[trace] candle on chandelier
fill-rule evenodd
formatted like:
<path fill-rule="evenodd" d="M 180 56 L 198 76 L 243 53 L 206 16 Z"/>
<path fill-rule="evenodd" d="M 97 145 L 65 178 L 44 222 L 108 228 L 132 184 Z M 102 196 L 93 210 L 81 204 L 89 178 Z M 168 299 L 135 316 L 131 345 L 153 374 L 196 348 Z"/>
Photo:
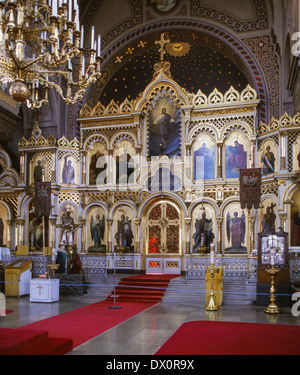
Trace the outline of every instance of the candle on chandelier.
<path fill-rule="evenodd" d="M 101 37 L 102 36 L 98 35 L 98 43 L 97 56 L 100 57 L 101 55 Z"/>
<path fill-rule="evenodd" d="M 94 42 L 95 36 L 94 38 L 95 33 L 95 29 L 93 25 L 91 31 L 91 49 L 95 48 L 94 47 Z"/>

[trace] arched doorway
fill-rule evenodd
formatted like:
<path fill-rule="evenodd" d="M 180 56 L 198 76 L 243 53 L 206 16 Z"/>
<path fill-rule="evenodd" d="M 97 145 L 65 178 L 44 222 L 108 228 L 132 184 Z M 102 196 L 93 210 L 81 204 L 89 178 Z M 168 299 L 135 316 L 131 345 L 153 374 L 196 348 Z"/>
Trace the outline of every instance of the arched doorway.
<path fill-rule="evenodd" d="M 180 274 L 181 270 L 182 238 L 181 232 L 182 224 L 182 215 L 180 210 L 176 204 L 168 200 L 160 200 L 150 205 L 145 216 L 145 222 L 146 226 L 145 230 L 146 254 L 146 273 Z"/>

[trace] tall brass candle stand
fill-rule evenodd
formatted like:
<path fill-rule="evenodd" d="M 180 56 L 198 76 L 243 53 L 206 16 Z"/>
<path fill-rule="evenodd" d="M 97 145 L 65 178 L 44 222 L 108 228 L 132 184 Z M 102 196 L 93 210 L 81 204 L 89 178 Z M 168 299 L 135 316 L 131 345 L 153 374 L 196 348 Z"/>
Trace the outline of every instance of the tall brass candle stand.
<path fill-rule="evenodd" d="M 211 290 L 208 303 L 207 303 L 205 308 L 207 312 L 208 311 L 215 311 L 219 310 L 219 308 L 216 304 L 215 301 L 215 297 L 213 288 L 214 274 L 214 264 L 211 264 L 208 270 L 209 274 L 210 272 L 211 284 Z"/>
<path fill-rule="evenodd" d="M 270 314 L 278 314 L 280 311 L 279 307 L 275 304 L 275 300 L 276 300 L 274 293 L 275 295 L 275 275 L 279 273 L 281 269 L 275 268 L 272 264 L 271 268 L 265 269 L 265 272 L 269 274 L 271 279 L 270 296 L 270 303 L 266 308 L 264 311 L 265 313 Z"/>

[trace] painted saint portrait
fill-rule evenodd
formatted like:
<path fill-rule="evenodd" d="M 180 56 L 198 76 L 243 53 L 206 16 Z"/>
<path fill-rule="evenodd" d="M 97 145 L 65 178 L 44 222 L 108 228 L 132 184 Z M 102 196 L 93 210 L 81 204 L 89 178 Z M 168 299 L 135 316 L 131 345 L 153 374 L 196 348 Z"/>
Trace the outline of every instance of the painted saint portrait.
<path fill-rule="evenodd" d="M 147 190 L 151 191 L 152 192 L 163 191 L 167 192 L 180 190 L 182 188 L 182 184 L 180 179 L 178 176 L 174 175 L 172 171 L 167 167 L 161 167 L 155 171 L 153 175 L 149 177 L 146 183 L 147 187 L 146 185 Z"/>
<path fill-rule="evenodd" d="M 65 156 L 63 160 L 63 162 L 61 176 L 62 183 L 69 184 L 75 184 L 75 173 L 74 162 L 73 158 L 69 156 Z"/>
<path fill-rule="evenodd" d="M 292 162 L 293 167 L 293 171 L 300 171 L 300 135 L 296 140 L 293 145 L 293 154 L 292 158 L 293 158 Z"/>
<path fill-rule="evenodd" d="M 124 184 L 126 185 L 130 183 L 134 183 L 134 159 L 135 151 L 133 147 L 130 142 L 126 141 L 121 141 L 116 150 L 115 156 L 116 168 L 116 183 L 121 185 Z"/>
<path fill-rule="evenodd" d="M 290 240 L 291 246 L 300 246 L 300 189 L 299 189 L 297 190 L 296 190 L 291 199 L 295 202 L 294 203 L 291 207 L 291 221 Z"/>
<path fill-rule="evenodd" d="M 48 217 L 44 216 L 44 226 L 43 223 L 43 219 L 42 215 L 36 215 L 35 208 L 33 202 L 29 205 L 29 224 L 28 228 L 29 244 L 31 250 L 42 251 L 44 247 L 49 247 L 49 222 Z"/>
<path fill-rule="evenodd" d="M 235 137 L 231 137 L 232 140 L 226 143 L 225 152 L 225 178 L 239 178 L 240 174 L 239 170 L 247 168 L 247 151 L 245 148 L 245 143 L 242 138 L 237 136 Z"/>
<path fill-rule="evenodd" d="M 246 240 L 246 218 L 245 211 L 241 210 L 237 203 L 236 205 L 230 206 L 225 215 L 226 234 L 225 237 L 225 254 L 243 254 L 247 253 Z"/>
<path fill-rule="evenodd" d="M 149 114 L 148 123 L 149 124 L 148 131 L 148 157 L 167 155 L 170 159 L 175 156 L 180 156 L 181 150 L 181 111 L 172 103 L 170 99 L 165 97 L 160 99 L 155 107 L 153 108 Z"/>
<path fill-rule="evenodd" d="M 261 202 L 263 207 L 261 210 L 261 231 L 264 232 L 272 232 L 272 233 L 276 231 L 276 214 L 275 207 L 276 209 L 276 204 L 272 198 L 267 198 Z"/>
<path fill-rule="evenodd" d="M 202 206 L 197 209 L 193 212 L 193 222 L 194 232 L 192 235 L 192 253 L 209 253 L 211 244 L 215 241 L 215 233 L 214 235 L 215 228 L 215 215 L 213 210 L 211 206 L 207 205 L 202 209 Z"/>
<path fill-rule="evenodd" d="M 1 205 L 0 206 L 0 247 L 6 247 L 7 245 L 7 226 L 6 221 L 8 220 L 8 216 L 7 209 Z"/>
<path fill-rule="evenodd" d="M 107 157 L 108 153 L 104 145 L 100 142 L 96 142 L 93 146 L 89 153 L 89 165 L 88 169 L 89 173 L 89 185 L 102 185 L 107 183 Z"/>
<path fill-rule="evenodd" d="M 131 208 L 124 206 L 118 210 L 114 218 L 114 222 L 115 234 L 114 236 L 115 240 L 115 250 L 117 251 L 121 249 L 126 252 L 134 252 L 134 245 L 133 222 L 134 224 L 133 217 L 133 213 Z"/>
<path fill-rule="evenodd" d="M 175 5 L 178 0 L 151 0 L 151 3 L 154 4 L 159 11 L 166 12 L 174 8 Z"/>
<path fill-rule="evenodd" d="M 210 137 L 206 135 L 202 135 L 198 137 L 198 138 L 194 146 L 194 180 L 211 179 L 215 179 L 215 145 Z"/>
<path fill-rule="evenodd" d="M 106 243 L 107 239 L 106 226 L 106 217 L 105 212 L 103 208 L 99 206 L 94 206 L 89 212 L 87 220 L 87 244 L 88 252 L 101 253 L 106 253 Z"/>
<path fill-rule="evenodd" d="M 266 141 L 262 147 L 261 158 L 260 157 L 261 163 L 262 172 L 264 175 L 276 172 L 276 156 L 275 150 L 277 150 L 276 145 L 275 143 L 271 141 L 270 142 Z"/>

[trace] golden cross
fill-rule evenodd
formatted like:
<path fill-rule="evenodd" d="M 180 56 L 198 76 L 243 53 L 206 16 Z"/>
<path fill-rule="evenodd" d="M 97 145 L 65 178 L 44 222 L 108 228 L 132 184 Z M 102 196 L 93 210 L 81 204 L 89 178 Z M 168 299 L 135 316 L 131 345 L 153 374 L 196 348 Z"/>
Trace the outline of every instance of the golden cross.
<path fill-rule="evenodd" d="M 40 285 L 36 288 L 39 289 L 39 296 L 41 296 L 41 289 L 42 289 L 44 288 Z"/>
<path fill-rule="evenodd" d="M 161 39 L 159 41 L 155 41 L 155 44 L 159 44 L 160 45 L 160 49 L 159 49 L 161 57 L 161 60 L 163 60 L 163 57 L 166 52 L 165 53 L 164 48 L 165 44 L 171 43 L 169 39 L 165 39 L 165 33 L 162 33 L 161 35 Z"/>

